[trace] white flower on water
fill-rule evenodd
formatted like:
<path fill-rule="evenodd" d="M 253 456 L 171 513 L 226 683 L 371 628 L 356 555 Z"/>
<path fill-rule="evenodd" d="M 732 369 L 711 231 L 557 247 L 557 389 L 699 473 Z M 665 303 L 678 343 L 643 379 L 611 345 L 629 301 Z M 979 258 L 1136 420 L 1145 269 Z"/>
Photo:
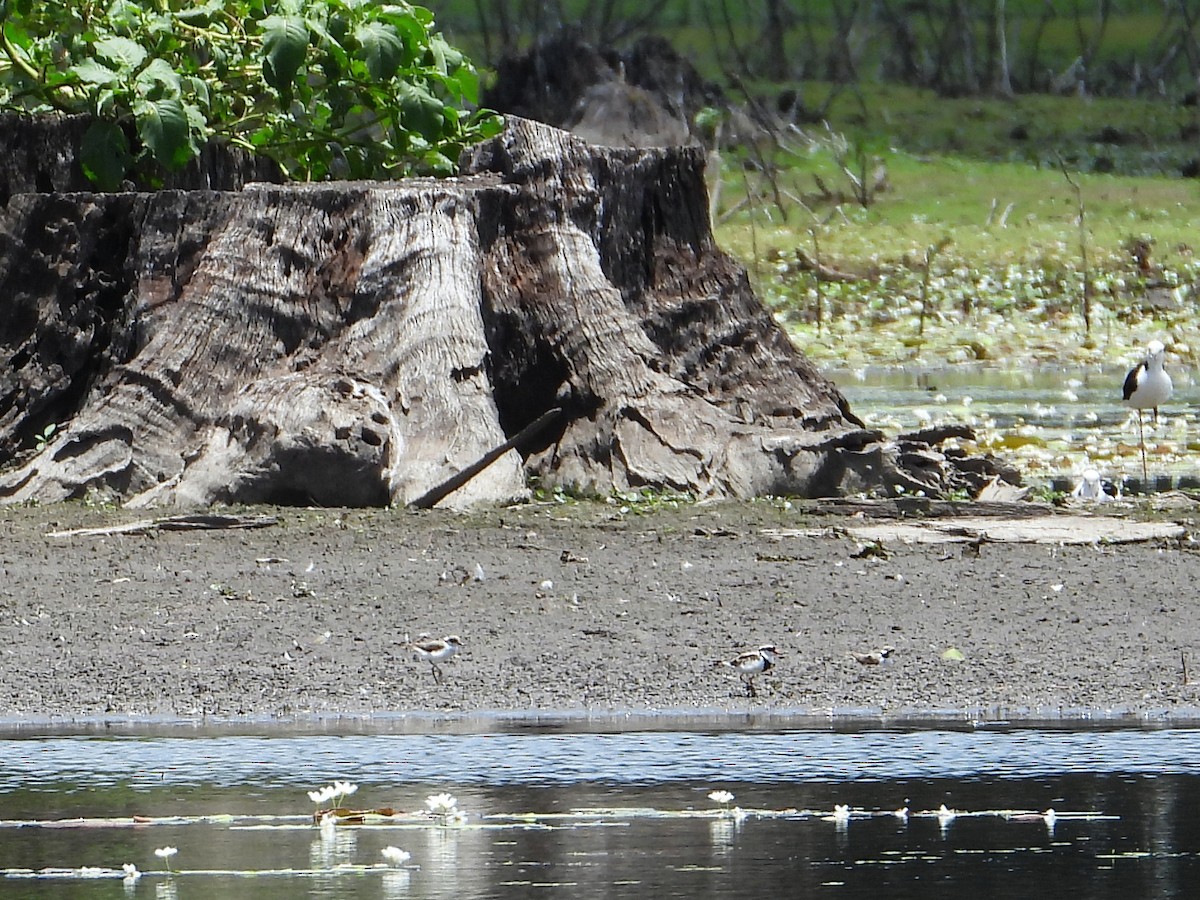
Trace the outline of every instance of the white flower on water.
<path fill-rule="evenodd" d="M 171 858 L 178 853 L 177 847 L 167 846 L 153 850 L 155 856 L 163 859 L 168 869 L 171 870 Z"/>
<path fill-rule="evenodd" d="M 135 864 L 129 863 L 124 863 L 122 866 L 122 870 L 124 874 L 124 880 L 130 883 L 134 882 L 141 877 L 141 873 L 137 868 Z"/>
<path fill-rule="evenodd" d="M 426 805 L 430 813 L 437 816 L 448 816 L 456 811 L 457 803 L 456 797 L 444 792 L 432 795 L 426 798 Z"/>
<path fill-rule="evenodd" d="M 849 805 L 843 805 L 835 804 L 833 815 L 833 818 L 837 821 L 848 821 L 851 816 L 851 811 Z"/>
<path fill-rule="evenodd" d="M 726 807 L 734 800 L 734 794 L 725 790 L 714 790 L 707 795 L 710 800 L 722 806 Z"/>
<path fill-rule="evenodd" d="M 467 824 L 468 816 L 465 811 L 456 809 L 446 817 L 446 824 L 459 826 Z"/>
<path fill-rule="evenodd" d="M 315 791 L 306 792 L 312 802 L 321 805 L 331 801 L 336 801 L 334 805 L 340 805 L 340 801 L 358 790 L 358 785 L 347 781 L 336 781 Z"/>
<path fill-rule="evenodd" d="M 390 865 L 397 866 L 401 866 L 410 860 L 411 854 L 404 850 L 391 845 L 383 848 L 381 852 L 384 858 Z"/>

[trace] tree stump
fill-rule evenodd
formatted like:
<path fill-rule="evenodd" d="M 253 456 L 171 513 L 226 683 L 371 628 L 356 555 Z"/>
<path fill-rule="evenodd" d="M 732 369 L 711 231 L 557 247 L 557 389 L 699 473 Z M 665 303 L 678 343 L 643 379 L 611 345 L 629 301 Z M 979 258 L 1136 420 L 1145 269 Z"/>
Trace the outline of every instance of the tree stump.
<path fill-rule="evenodd" d="M 132 506 L 262 502 L 350 506 L 439 502 L 453 507 L 518 498 L 534 475 L 540 484 L 596 494 L 641 487 L 687 491 L 703 497 L 823 496 L 900 484 L 939 493 L 958 476 L 923 457 L 919 470 L 904 470 L 899 453 L 857 422 L 840 393 L 792 344 L 754 296 L 743 269 L 715 246 L 709 226 L 700 149 L 632 150 L 593 147 L 549 126 L 513 118 L 504 133 L 466 156 L 460 178 L 389 183 L 253 184 L 240 191 L 15 194 L 0 215 L 0 350 L 8 360 L 0 385 L 0 502 L 67 500 L 95 490 Z M 458 484 L 450 480 L 476 463 L 481 471 Z"/>

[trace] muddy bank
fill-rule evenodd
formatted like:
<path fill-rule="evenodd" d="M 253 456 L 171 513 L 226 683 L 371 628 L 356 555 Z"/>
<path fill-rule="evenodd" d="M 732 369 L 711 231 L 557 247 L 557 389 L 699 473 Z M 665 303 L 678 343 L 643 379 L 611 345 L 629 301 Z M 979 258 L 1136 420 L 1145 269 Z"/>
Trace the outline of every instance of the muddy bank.
<path fill-rule="evenodd" d="M 382 712 L 713 710 L 865 711 L 892 714 L 969 710 L 996 717 L 1094 713 L 1190 714 L 1200 707 L 1200 684 L 1184 683 L 1184 659 L 1200 671 L 1200 617 L 1193 612 L 1200 556 L 1178 539 L 1112 547 L 1065 547 L 1023 544 L 886 545 L 886 555 L 861 554 L 861 544 L 838 529 L 844 521 L 758 504 L 671 508 L 642 515 L 607 505 L 536 505 L 464 515 L 358 510 L 269 510 L 280 522 L 266 529 L 48 538 L 47 531 L 131 521 L 139 515 L 69 506 L 0 510 L 0 644 L 4 656 L 0 717 L 239 716 Z M 712 663 L 768 641 L 787 655 L 750 700 L 734 674 Z M 444 666 L 441 686 L 405 644 L 424 633 L 461 635 L 467 649 Z M 887 644 L 897 648 L 892 665 L 863 667 L 852 656 Z"/>

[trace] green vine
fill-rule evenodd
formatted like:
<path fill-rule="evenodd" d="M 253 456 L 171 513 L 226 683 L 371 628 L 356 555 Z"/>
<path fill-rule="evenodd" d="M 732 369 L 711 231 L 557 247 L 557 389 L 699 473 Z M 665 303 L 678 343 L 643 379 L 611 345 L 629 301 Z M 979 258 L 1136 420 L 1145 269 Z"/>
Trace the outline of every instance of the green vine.
<path fill-rule="evenodd" d="M 206 141 L 215 138 L 272 157 L 295 179 L 398 177 L 415 173 L 450 174 L 462 148 L 499 132 L 499 115 L 470 109 L 477 101 L 478 75 L 471 63 L 435 30 L 432 13 L 419 6 L 370 0 L 203 0 L 0 0 L 0 106 L 10 111 L 84 113 L 96 117 L 83 139 L 82 158 L 85 174 L 102 189 L 114 189 L 134 167 L 176 170 L 195 157 Z"/>

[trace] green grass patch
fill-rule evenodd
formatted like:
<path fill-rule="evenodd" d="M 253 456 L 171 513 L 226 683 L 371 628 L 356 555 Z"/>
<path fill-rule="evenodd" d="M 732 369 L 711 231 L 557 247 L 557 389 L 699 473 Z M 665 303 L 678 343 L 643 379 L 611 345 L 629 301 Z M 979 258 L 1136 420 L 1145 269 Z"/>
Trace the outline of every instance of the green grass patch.
<path fill-rule="evenodd" d="M 1195 254 L 1200 233 L 1200 181 L 1157 174 L 1101 174 L 1091 171 L 1096 152 L 1090 138 L 1115 122 L 1133 138 L 1119 146 L 1132 170 L 1156 172 L 1154 159 L 1195 150 L 1177 140 L 1187 117 L 1162 104 L 1035 97 L 1015 101 L 935 99 L 927 92 L 888 87 L 861 99 L 843 93 L 831 110 L 833 132 L 814 127 L 774 148 L 771 157 L 778 168 L 774 187 L 761 175 L 753 154 L 733 150 L 723 159 L 717 241 L 745 261 L 760 293 L 809 354 L 831 362 L 897 364 L 933 356 L 953 361 L 1045 360 L 1067 358 L 1089 363 L 1158 334 L 1180 359 L 1195 360 L 1189 338 L 1200 270 Z M 886 185 L 866 207 L 859 203 L 843 166 L 868 179 L 880 164 L 886 165 Z M 1091 292 L 1091 332 L 1083 327 L 1084 249 Z M 813 261 L 850 277 L 846 280 L 816 282 Z M 1039 148 L 1033 159 L 1013 150 L 1012 130 L 1025 129 L 1018 143 Z"/>

